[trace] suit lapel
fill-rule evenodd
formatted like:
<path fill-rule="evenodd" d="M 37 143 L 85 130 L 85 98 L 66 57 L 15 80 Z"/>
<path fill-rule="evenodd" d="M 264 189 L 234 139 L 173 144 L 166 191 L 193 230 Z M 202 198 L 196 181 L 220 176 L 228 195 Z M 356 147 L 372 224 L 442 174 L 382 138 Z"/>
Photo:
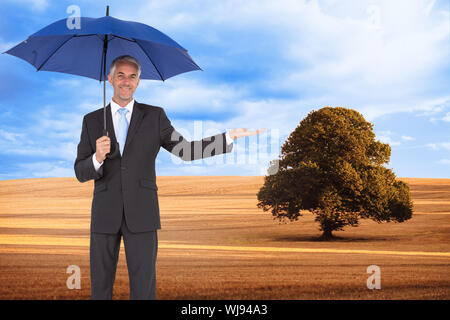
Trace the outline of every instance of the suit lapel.
<path fill-rule="evenodd" d="M 144 113 L 140 104 L 136 101 L 135 101 L 133 106 L 133 110 L 130 122 L 130 125 L 128 129 L 126 141 L 123 154 L 124 153 L 125 154 L 127 147 L 131 142 L 138 128 L 141 123 Z"/>

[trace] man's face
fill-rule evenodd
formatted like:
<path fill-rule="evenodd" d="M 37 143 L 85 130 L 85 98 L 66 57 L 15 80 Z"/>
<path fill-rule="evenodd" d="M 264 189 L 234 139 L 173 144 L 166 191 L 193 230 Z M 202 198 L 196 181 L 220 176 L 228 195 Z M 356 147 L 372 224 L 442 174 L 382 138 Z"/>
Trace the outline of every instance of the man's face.
<path fill-rule="evenodd" d="M 131 100 L 136 89 L 139 83 L 138 71 L 136 66 L 132 63 L 127 61 L 122 61 L 116 64 L 116 68 L 113 76 L 109 73 L 108 78 L 109 83 L 113 86 L 114 90 L 114 98 L 119 102 L 127 102 Z"/>

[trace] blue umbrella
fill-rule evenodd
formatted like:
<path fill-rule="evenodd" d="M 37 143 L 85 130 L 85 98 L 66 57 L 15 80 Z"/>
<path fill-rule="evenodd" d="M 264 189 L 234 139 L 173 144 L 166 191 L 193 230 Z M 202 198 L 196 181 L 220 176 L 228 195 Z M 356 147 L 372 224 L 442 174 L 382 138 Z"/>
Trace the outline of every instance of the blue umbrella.
<path fill-rule="evenodd" d="M 188 54 L 187 50 L 163 33 L 147 25 L 136 22 L 120 20 L 109 16 L 109 6 L 107 6 L 106 16 L 99 18 L 80 17 L 80 29 L 70 29 L 67 25 L 67 19 L 62 19 L 47 26 L 35 33 L 19 44 L 4 53 L 10 54 L 26 61 L 33 65 L 38 70 L 60 72 L 83 76 L 104 82 L 104 132 L 106 135 L 106 70 L 115 58 L 122 55 L 130 55 L 136 58 L 141 64 L 141 79 L 165 80 L 169 78 L 182 73 L 201 69 Z"/>

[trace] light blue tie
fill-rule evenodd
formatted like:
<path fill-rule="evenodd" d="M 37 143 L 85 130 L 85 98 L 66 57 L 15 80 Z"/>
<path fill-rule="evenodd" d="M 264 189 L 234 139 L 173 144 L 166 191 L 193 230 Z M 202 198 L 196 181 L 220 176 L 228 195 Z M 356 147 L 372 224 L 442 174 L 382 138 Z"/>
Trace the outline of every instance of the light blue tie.
<path fill-rule="evenodd" d="M 126 118 L 126 114 L 128 111 L 125 107 L 121 107 L 118 111 L 120 113 L 120 117 L 118 123 L 118 141 L 121 155 L 123 155 L 124 146 L 125 146 L 128 128 L 128 122 Z"/>

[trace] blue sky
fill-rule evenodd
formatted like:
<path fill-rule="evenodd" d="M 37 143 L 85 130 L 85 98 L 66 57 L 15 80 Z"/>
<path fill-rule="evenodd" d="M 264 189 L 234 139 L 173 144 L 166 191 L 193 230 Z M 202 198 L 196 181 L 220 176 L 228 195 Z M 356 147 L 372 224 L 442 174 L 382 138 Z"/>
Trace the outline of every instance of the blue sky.
<path fill-rule="evenodd" d="M 258 137 L 237 140 L 233 154 L 186 163 L 175 160 L 162 148 L 157 159 L 157 175 L 265 175 L 270 161 L 278 156 L 282 143 L 308 113 L 326 106 L 354 108 L 373 124 L 377 139 L 390 144 L 392 149 L 391 162 L 387 165 L 400 177 L 450 178 L 450 95 L 449 2 L 445 0 L 370 1 L 366 0 L 281 1 L 263 0 L 233 1 L 191 1 L 187 0 L 153 1 L 87 1 L 3 0 L 0 5 L 0 51 L 4 52 L 52 22 L 70 16 L 66 11 L 70 5 L 79 5 L 82 16 L 97 17 L 105 15 L 105 6 L 110 4 L 110 15 L 120 19 L 137 21 L 148 24 L 162 31 L 186 48 L 203 70 L 180 75 L 163 82 L 143 80 L 135 93 L 136 101 L 164 107 L 175 128 L 188 138 L 196 139 L 233 128 L 267 128 L 267 132 Z M 102 106 L 102 85 L 97 81 L 71 75 L 49 72 L 37 72 L 29 63 L 3 53 L 0 57 L 0 180 L 45 177 L 74 177 L 73 167 L 83 115 Z M 107 97 L 111 97 L 113 91 L 108 88 Z"/>

